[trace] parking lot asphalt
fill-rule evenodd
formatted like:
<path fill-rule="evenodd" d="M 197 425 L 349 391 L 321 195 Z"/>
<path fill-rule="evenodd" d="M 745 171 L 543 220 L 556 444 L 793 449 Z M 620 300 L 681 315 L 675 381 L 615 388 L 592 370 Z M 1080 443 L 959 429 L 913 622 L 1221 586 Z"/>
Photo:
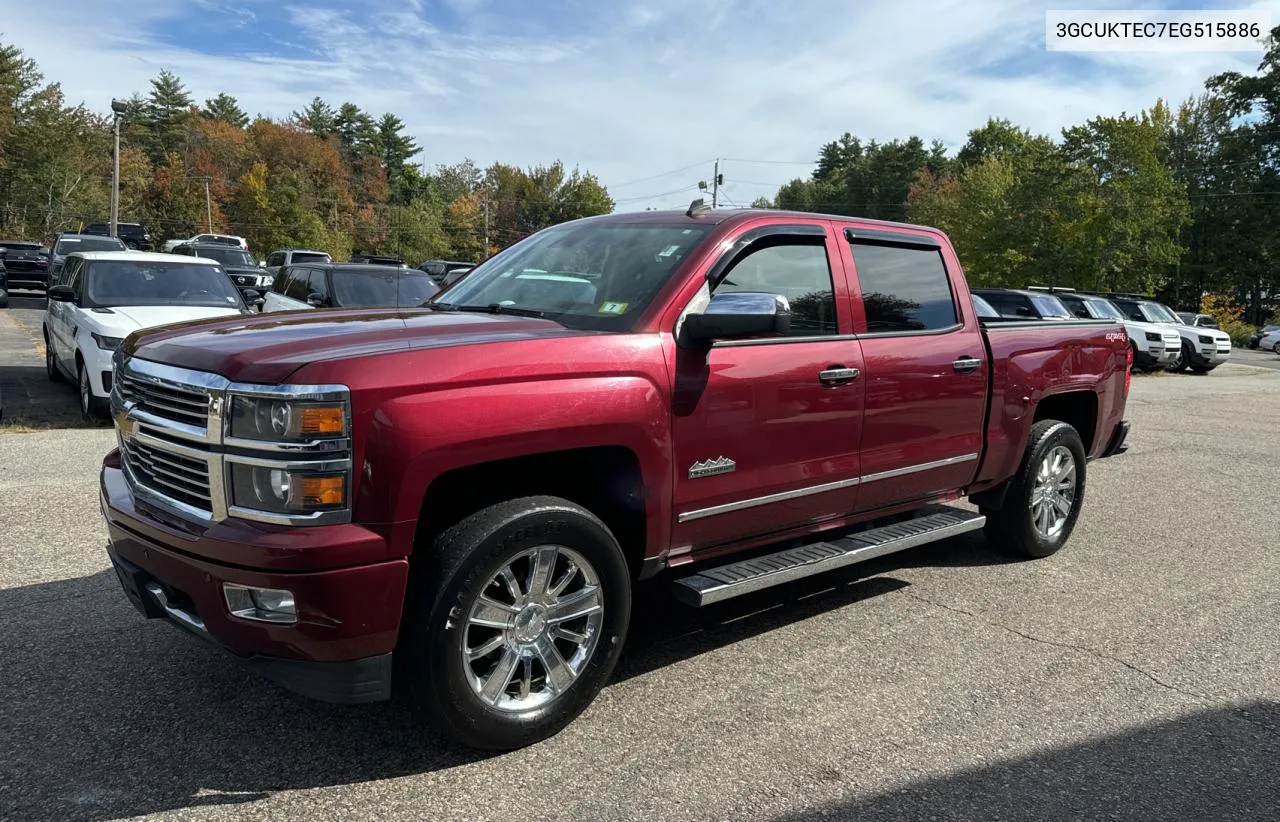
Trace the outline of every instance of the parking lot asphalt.
<path fill-rule="evenodd" d="M 660 582 L 641 589 L 630 638 L 614 682 L 582 717 L 554 739 L 514 753 L 486 757 L 445 744 L 417 727 L 400 704 L 337 709 L 293 697 L 168 625 L 146 621 L 126 602 L 106 558 L 96 491 L 97 464 L 114 442 L 109 428 L 0 435 L 0 820 L 109 819 L 140 816 L 189 819 L 633 820 L 972 819 L 1274 819 L 1280 804 L 1280 550 L 1280 499 L 1273 479 L 1280 460 L 1280 416 L 1256 412 L 1280 403 L 1280 374 L 1231 364 L 1207 376 L 1138 375 L 1128 407 L 1133 427 L 1128 454 L 1089 465 L 1086 506 L 1069 546 L 1047 560 L 1011 563 L 975 534 L 698 611 L 677 605 Z"/>

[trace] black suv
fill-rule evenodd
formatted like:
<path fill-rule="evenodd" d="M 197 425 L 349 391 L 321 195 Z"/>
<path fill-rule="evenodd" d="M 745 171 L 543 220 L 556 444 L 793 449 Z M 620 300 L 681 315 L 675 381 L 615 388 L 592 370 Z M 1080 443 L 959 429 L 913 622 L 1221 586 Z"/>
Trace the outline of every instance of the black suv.
<path fill-rule="evenodd" d="M 260 304 L 264 291 L 272 285 L 273 277 L 261 267 L 250 253 L 238 247 L 224 243 L 212 242 L 185 243 L 174 247 L 171 253 L 179 255 L 198 257 L 215 260 L 222 264 L 223 269 L 248 305 Z"/>
<path fill-rule="evenodd" d="M 1035 320 L 1047 320 L 1058 321 L 1075 319 L 1070 310 L 1055 295 L 1026 290 L 999 288 L 973 288 L 970 293 L 980 296 L 996 310 L 1002 317 Z"/>
<path fill-rule="evenodd" d="M 50 251 L 38 242 L 0 240 L 0 265 L 7 271 L 10 284 L 19 287 L 43 290 L 47 289 Z"/>
<path fill-rule="evenodd" d="M 405 262 L 402 259 L 390 256 L 378 255 L 359 253 L 354 253 L 351 257 L 349 262 L 353 264 L 366 264 L 396 266 L 405 266 Z"/>
<path fill-rule="evenodd" d="M 325 308 L 419 307 L 440 290 L 429 276 L 414 268 L 363 264 L 302 263 L 284 267 L 276 277 L 263 307 L 264 311 L 295 310 L 308 307 Z"/>
<path fill-rule="evenodd" d="M 129 248 L 149 252 L 152 248 L 150 233 L 139 223 L 118 222 L 117 227 L 117 237 Z M 91 235 L 110 236 L 110 227 L 108 223 L 96 223 L 85 226 L 81 233 Z"/>

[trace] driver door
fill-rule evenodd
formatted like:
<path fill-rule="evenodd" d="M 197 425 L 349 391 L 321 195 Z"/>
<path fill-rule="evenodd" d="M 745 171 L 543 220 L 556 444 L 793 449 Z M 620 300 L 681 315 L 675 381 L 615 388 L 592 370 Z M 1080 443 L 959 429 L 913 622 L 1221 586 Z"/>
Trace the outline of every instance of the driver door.
<path fill-rule="evenodd" d="M 690 304 L 695 311 L 711 294 L 735 291 L 769 292 L 789 298 L 793 321 L 788 336 L 716 342 L 708 349 L 676 347 L 672 416 L 675 460 L 673 545 L 697 551 L 851 513 L 856 504 L 864 388 L 857 376 L 863 364 L 859 341 L 853 336 L 848 294 L 830 226 L 818 221 L 792 226 L 778 226 L 746 231 L 755 238 L 738 237 L 719 264 L 724 273 Z"/>

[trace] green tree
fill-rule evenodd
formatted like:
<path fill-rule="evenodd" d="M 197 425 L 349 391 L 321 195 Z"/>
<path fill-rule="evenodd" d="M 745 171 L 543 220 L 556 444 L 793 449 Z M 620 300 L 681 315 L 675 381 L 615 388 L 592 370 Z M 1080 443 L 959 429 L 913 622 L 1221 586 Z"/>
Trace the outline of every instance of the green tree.
<path fill-rule="evenodd" d="M 184 147 L 186 128 L 192 104 L 192 98 L 178 77 L 167 70 L 162 70 L 151 82 L 151 88 L 142 115 L 146 133 L 146 148 L 154 163 L 163 164 L 170 153 L 181 152 Z"/>
<path fill-rule="evenodd" d="M 220 94 L 206 101 L 202 115 L 207 118 L 220 121 L 238 128 L 243 128 L 249 124 L 249 117 L 240 107 L 236 98 L 225 93 Z"/>
<path fill-rule="evenodd" d="M 301 110 L 293 113 L 291 117 L 295 122 L 315 136 L 323 139 L 327 139 L 336 133 L 338 125 L 337 114 L 333 108 L 317 96 L 305 107 Z"/>
<path fill-rule="evenodd" d="M 412 186 L 408 184 L 412 179 L 408 173 L 408 161 L 420 151 L 414 140 L 403 133 L 406 125 L 395 115 L 388 112 L 383 115 L 377 124 L 376 144 L 381 157 L 392 199 L 399 203 L 408 203 L 414 192 Z"/>

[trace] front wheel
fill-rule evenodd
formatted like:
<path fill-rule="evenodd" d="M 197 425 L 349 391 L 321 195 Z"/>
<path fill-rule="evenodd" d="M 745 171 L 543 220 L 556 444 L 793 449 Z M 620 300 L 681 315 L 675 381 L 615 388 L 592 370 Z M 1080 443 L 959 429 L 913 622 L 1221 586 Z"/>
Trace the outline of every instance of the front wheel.
<path fill-rule="evenodd" d="M 93 394 L 89 372 L 83 361 L 78 359 L 77 366 L 78 383 L 81 413 L 84 419 L 91 421 L 105 417 L 105 402 Z"/>
<path fill-rule="evenodd" d="M 1184 371 L 1188 367 L 1191 357 L 1191 348 L 1188 342 L 1184 340 L 1178 353 L 1168 366 L 1167 370 L 1175 373 Z"/>
<path fill-rule="evenodd" d="M 585 710 L 608 680 L 625 640 L 630 614 L 630 573 L 620 547 L 608 528 L 586 509 L 557 497 L 531 497 L 500 503 L 475 513 L 434 540 L 428 565 L 419 571 L 403 658 L 409 699 L 437 728 L 466 745 L 487 750 L 510 750 L 528 745 L 559 732 Z"/>
<path fill-rule="evenodd" d="M 1005 552 L 1018 556 L 1037 558 L 1047 557 L 1060 549 L 1070 536 L 1082 507 L 1085 487 L 1086 454 L 1078 432 L 1069 424 L 1055 420 L 1042 420 L 1033 425 L 1021 465 L 1011 482 L 1001 509 L 982 511 L 987 517 L 985 532 L 990 542 Z"/>

